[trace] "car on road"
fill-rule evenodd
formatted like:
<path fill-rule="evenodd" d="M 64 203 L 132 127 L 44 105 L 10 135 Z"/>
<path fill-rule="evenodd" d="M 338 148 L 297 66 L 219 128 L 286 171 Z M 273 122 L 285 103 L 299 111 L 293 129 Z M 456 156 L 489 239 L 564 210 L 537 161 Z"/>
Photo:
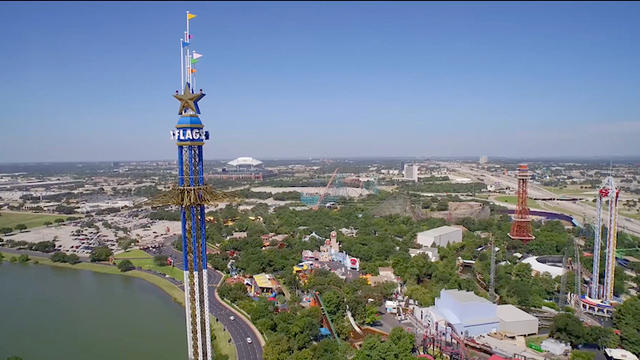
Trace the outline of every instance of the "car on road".
<path fill-rule="evenodd" d="M 251 344 L 252 343 L 252 339 L 249 337 L 245 340 L 247 340 L 247 343 Z"/>
<path fill-rule="evenodd" d="M 229 319 L 233 321 L 234 319 L 235 321 L 235 317 L 234 316 L 230 316 Z"/>

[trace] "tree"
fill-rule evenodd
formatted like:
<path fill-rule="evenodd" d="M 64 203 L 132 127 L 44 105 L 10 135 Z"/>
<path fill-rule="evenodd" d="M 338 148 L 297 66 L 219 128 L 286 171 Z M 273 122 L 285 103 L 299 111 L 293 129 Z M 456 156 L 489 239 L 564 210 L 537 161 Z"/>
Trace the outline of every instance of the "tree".
<path fill-rule="evenodd" d="M 17 258 L 18 262 L 23 263 L 25 263 L 29 261 L 30 259 L 28 255 L 26 254 L 22 254 Z"/>
<path fill-rule="evenodd" d="M 80 262 L 80 259 L 78 255 L 74 254 L 69 254 L 67 257 L 67 262 L 70 264 L 76 264 Z"/>
<path fill-rule="evenodd" d="M 366 310 L 365 319 L 364 321 L 365 325 L 372 325 L 376 323 L 379 320 L 378 311 L 377 307 L 373 305 L 366 305 Z"/>
<path fill-rule="evenodd" d="M 640 298 L 636 297 L 632 297 L 624 301 L 623 304 L 617 307 L 614 313 L 613 320 L 614 324 L 620 331 L 621 344 L 626 349 L 635 354 L 640 353 Z"/>
<path fill-rule="evenodd" d="M 0 232 L 6 235 L 7 234 L 11 233 L 14 230 L 10 227 L 2 227 L 4 228 L 0 228 Z"/>
<path fill-rule="evenodd" d="M 164 255 L 157 255 L 155 256 L 154 257 L 154 263 L 158 266 L 167 266 L 168 256 Z"/>
<path fill-rule="evenodd" d="M 237 303 L 243 300 L 247 299 L 247 294 L 245 286 L 241 283 L 229 284 L 225 282 L 218 288 L 218 293 L 220 297 L 225 298 L 229 300 L 234 303 Z"/>
<path fill-rule="evenodd" d="M 51 261 L 56 262 L 67 262 L 67 254 L 63 252 L 57 251 L 59 252 L 56 252 L 50 256 Z"/>
<path fill-rule="evenodd" d="M 23 231 L 27 229 L 27 226 L 24 224 L 17 224 L 15 227 L 16 230 L 19 231 Z"/>
<path fill-rule="evenodd" d="M 586 327 L 585 342 L 587 343 L 598 344 L 602 348 L 616 348 L 620 343 L 620 338 L 616 334 L 612 328 L 597 326 L 590 326 Z"/>
<path fill-rule="evenodd" d="M 92 250 L 90 254 L 90 261 L 92 262 L 103 261 L 107 261 L 113 254 L 112 250 L 107 247 L 108 246 L 99 246 L 92 249 Z"/>
<path fill-rule="evenodd" d="M 570 360 L 594 360 L 595 358 L 595 353 L 587 351 L 573 350 L 570 356 Z"/>
<path fill-rule="evenodd" d="M 581 320 L 572 314 L 562 313 L 554 317 L 550 332 L 550 336 L 561 341 L 569 342 L 573 346 L 583 343 L 585 339 L 585 329 Z"/>
<path fill-rule="evenodd" d="M 29 250 L 47 253 L 53 252 L 55 249 L 55 243 L 52 241 L 43 241 L 36 243 L 29 246 Z"/>
<path fill-rule="evenodd" d="M 135 269 L 134 265 L 133 264 L 130 260 L 126 259 L 121 261 L 120 261 L 117 266 L 120 271 L 123 272 L 129 271 Z"/>
<path fill-rule="evenodd" d="M 56 218 L 54 221 L 54 222 L 59 224 L 65 222 L 64 218 Z"/>
<path fill-rule="evenodd" d="M 396 346 L 398 350 L 398 353 L 402 356 L 411 356 L 414 347 L 415 341 L 414 335 L 406 331 L 400 327 L 396 327 L 392 329 L 389 335 L 388 340 Z"/>
<path fill-rule="evenodd" d="M 133 244 L 137 242 L 136 240 L 126 237 L 122 237 L 117 239 L 117 243 L 120 248 L 125 251 L 127 251 Z"/>
<path fill-rule="evenodd" d="M 52 223 L 51 221 L 46 221 L 42 224 L 45 225 L 47 227 L 53 224 Z"/>

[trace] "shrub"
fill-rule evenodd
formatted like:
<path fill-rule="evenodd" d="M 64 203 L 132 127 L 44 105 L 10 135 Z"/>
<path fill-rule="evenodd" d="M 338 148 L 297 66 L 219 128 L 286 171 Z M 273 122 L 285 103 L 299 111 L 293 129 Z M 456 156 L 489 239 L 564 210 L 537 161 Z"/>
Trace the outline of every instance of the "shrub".
<path fill-rule="evenodd" d="M 103 261 L 107 261 L 113 254 L 113 252 L 106 246 L 99 246 L 94 248 L 91 252 L 90 257 L 91 262 Z"/>
<path fill-rule="evenodd" d="M 18 258 L 17 260 L 21 263 L 25 263 L 29 261 L 30 259 L 28 255 L 26 254 L 21 254 Z"/>
<path fill-rule="evenodd" d="M 50 260 L 54 262 L 67 262 L 67 254 L 63 252 L 57 251 L 59 252 L 56 252 L 50 256 Z"/>
<path fill-rule="evenodd" d="M 164 255 L 156 255 L 154 258 L 154 263 L 158 266 L 167 266 L 167 263 L 168 257 Z"/>
<path fill-rule="evenodd" d="M 123 272 L 129 271 L 135 269 L 135 268 L 131 261 L 127 259 L 120 261 L 117 266 L 120 271 Z"/>
<path fill-rule="evenodd" d="M 75 254 L 69 254 L 67 257 L 67 262 L 72 265 L 81 262 L 79 256 Z"/>

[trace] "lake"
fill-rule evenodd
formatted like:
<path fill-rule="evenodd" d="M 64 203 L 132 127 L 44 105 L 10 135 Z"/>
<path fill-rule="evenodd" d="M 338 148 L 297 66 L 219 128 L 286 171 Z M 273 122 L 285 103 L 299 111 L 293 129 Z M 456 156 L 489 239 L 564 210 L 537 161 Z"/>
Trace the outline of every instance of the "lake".
<path fill-rule="evenodd" d="M 123 276 L 95 273 L 90 271 L 59 268 L 43 265 L 9 263 L 6 259 L 0 266 L 0 360 L 12 355 L 20 356 L 25 360 L 62 360 L 165 359 L 178 360 L 187 359 L 184 309 L 158 288 L 140 279 Z"/>

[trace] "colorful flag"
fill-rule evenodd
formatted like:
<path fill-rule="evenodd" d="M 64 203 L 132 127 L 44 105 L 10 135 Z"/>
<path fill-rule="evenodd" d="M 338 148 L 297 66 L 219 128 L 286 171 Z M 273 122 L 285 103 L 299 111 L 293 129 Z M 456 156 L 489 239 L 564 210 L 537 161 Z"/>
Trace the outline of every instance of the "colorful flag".
<path fill-rule="evenodd" d="M 185 41 L 182 41 L 182 47 L 186 47 L 190 45 L 190 43 Z"/>
<path fill-rule="evenodd" d="M 189 34 L 188 38 L 191 39 L 192 39 L 193 35 L 191 34 Z"/>
<path fill-rule="evenodd" d="M 191 64 L 194 64 L 198 62 L 200 60 L 196 58 L 192 58 L 190 61 Z"/>
<path fill-rule="evenodd" d="M 194 69 L 193 67 L 191 70 L 191 73 L 195 73 L 196 71 L 195 67 Z"/>
<path fill-rule="evenodd" d="M 187 19 L 190 20 L 196 17 L 196 15 L 195 14 L 187 13 Z"/>
<path fill-rule="evenodd" d="M 204 55 L 198 53 L 194 51 L 193 52 L 193 59 L 198 59 Z"/>

